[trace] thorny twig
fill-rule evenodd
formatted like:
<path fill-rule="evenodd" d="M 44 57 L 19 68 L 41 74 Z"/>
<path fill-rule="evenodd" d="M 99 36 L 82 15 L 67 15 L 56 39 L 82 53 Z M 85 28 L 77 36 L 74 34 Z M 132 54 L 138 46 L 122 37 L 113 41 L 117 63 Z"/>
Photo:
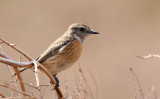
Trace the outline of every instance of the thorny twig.
<path fill-rule="evenodd" d="M 0 86 L 6 88 L 11 89 L 9 90 L 14 90 L 14 91 L 19 93 L 25 96 L 32 97 L 30 95 L 25 92 L 20 91 L 13 88 L 11 88 L 6 85 L 0 83 Z"/>
<path fill-rule="evenodd" d="M 11 77 L 11 81 L 15 80 L 14 79 L 12 75 L 11 67 L 8 65 L 7 64 L 7 68 L 9 72 Z M 2 54 L 4 54 L 4 52 L 1 45 L 0 44 L 0 49 Z M 14 95 L 14 91 L 12 91 L 11 96 L 12 98 Z M 14 83 L 11 82 L 11 86 L 12 84 L 15 89 L 16 87 L 14 84 Z M 4 58 L 5 58 L 5 57 L 4 56 Z M 8 59 L 9 59 L 9 58 L 8 57 Z"/>
<path fill-rule="evenodd" d="M 30 61 L 32 61 L 32 58 L 24 52 L 18 48 L 14 46 L 16 45 L 14 44 L 12 44 L 1 38 L 0 37 L 0 42 L 1 40 L 3 44 L 4 43 L 12 48 L 24 56 Z"/>
<path fill-rule="evenodd" d="M 30 61 L 28 62 L 17 62 L 10 59 L 5 55 L 1 53 L 0 54 L 0 62 L 8 65 L 13 67 L 15 70 L 17 76 L 19 77 L 22 75 L 20 75 L 18 70 L 17 67 L 23 68 L 24 67 L 31 67 L 35 66 L 33 65 L 34 63 L 32 62 L 34 62 L 32 58 L 21 50 L 19 48 L 15 47 L 15 44 L 8 43 L 7 41 L 1 38 L 0 39 L 1 43 L 4 43 L 12 48 L 24 56 Z M 52 82 L 52 83 L 56 84 L 56 82 L 54 78 L 52 76 L 44 66 L 40 64 L 38 67 L 40 69 L 49 77 Z M 60 87 L 56 88 L 56 92 L 58 96 L 59 99 L 60 99 L 64 96 L 63 95 L 60 89 L 58 88 Z M 22 87 L 22 91 L 26 92 L 25 91 Z M 24 84 L 22 82 L 22 78 L 21 81 L 20 83 Z"/>
<path fill-rule="evenodd" d="M 22 78 L 19 72 L 18 68 L 13 66 L 13 70 L 14 68 L 16 75 L 17 73 L 18 80 L 19 78 L 21 88 L 23 92 L 25 92 L 25 88 L 23 83 L 21 82 L 23 82 L 22 79 Z M 5 58 L 3 59 L 7 59 L 9 60 L 11 59 L 6 56 L 2 56 Z M 1 53 L 1 55 L 2 55 L 2 54 Z M 8 65 L 9 65 L 9 64 L 8 63 Z M 11 76 L 12 76 L 12 75 L 11 74 Z M 12 95 L 13 95 L 13 94 L 12 93 Z M 24 95 L 25 95 L 25 94 L 24 93 Z"/>

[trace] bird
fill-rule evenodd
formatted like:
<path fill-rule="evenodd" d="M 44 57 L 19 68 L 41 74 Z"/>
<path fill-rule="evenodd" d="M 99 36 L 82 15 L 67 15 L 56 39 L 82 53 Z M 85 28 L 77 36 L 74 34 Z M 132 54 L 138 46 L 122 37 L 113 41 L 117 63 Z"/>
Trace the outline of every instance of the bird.
<path fill-rule="evenodd" d="M 84 24 L 80 23 L 73 23 L 75 24 L 71 24 L 65 33 L 59 38 L 52 43 L 37 59 L 37 62 L 41 63 L 52 75 L 55 79 L 57 83 L 56 87 L 57 86 L 59 86 L 59 81 L 57 77 L 56 78 L 57 73 L 58 73 L 70 67 L 80 58 L 82 51 L 83 47 L 83 43 L 86 37 L 92 34 L 99 34 L 99 33 L 94 31 L 88 26 Z M 21 71 L 23 71 L 22 69 Z"/>

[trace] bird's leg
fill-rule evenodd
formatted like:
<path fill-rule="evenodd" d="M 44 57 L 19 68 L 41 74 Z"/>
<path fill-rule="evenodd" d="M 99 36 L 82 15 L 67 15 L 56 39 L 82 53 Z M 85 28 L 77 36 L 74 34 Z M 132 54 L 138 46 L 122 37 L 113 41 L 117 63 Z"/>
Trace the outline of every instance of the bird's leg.
<path fill-rule="evenodd" d="M 57 77 L 55 76 L 57 75 L 52 75 L 52 76 L 56 81 L 55 90 L 58 86 L 59 88 L 59 81 Z M 51 83 L 53 84 L 52 81 Z"/>

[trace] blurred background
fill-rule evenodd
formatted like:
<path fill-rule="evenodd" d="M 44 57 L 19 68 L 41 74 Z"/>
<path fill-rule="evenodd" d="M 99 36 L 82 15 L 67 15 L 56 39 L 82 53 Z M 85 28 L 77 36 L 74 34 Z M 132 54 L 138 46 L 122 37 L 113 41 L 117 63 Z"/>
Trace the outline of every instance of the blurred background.
<path fill-rule="evenodd" d="M 0 0 L 0 36 L 1 36 L 10 42 L 14 43 L 21 49 L 27 53 L 33 58 L 36 59 L 50 44 L 64 33 L 70 24 L 75 23 L 83 23 L 88 25 L 94 30 L 100 33 L 99 35 L 93 35 L 87 38 L 84 43 L 84 49 L 79 62 L 81 66 L 84 70 L 88 69 L 91 71 L 97 82 L 98 90 L 98 99 L 133 99 L 135 94 L 135 87 L 133 79 L 133 75 L 130 73 L 129 69 L 131 66 L 138 76 L 143 90 L 145 95 L 148 96 L 149 90 L 153 86 L 155 86 L 156 91 L 159 97 L 160 91 L 160 59 L 152 58 L 144 60 L 136 57 L 135 55 L 139 55 L 142 56 L 150 54 L 160 54 L 160 0 L 78 0 L 11 0 Z M 74 75 L 77 68 L 78 63 L 77 63 L 69 69 L 65 70 L 64 73 L 59 73 L 58 77 L 63 80 L 63 74 L 69 79 L 75 79 L 71 76 Z M 1 66 L 0 77 L 1 82 L 9 81 L 8 74 L 6 74 L 6 66 Z M 22 74 L 25 78 L 24 81 L 29 81 L 34 79 L 29 78 L 35 75 L 31 74 L 27 71 Z M 48 83 L 49 80 L 42 76 L 41 81 L 43 83 Z M 12 58 L 16 52 L 10 51 L 4 52 L 9 54 Z M 52 96 L 52 93 L 43 93 L 48 97 Z M 72 82 L 67 81 L 68 86 L 72 86 Z M 3 92 L 2 88 L 0 88 L 0 92 L 4 93 Z M 87 81 L 92 83 L 92 80 Z M 18 60 L 18 56 L 16 55 L 16 56 Z"/>

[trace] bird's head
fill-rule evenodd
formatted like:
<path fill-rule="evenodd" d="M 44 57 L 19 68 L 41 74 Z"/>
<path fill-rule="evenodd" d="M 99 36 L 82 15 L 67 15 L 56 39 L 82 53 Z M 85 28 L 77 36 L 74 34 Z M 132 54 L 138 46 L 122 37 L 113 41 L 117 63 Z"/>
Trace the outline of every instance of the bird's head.
<path fill-rule="evenodd" d="M 89 26 L 79 23 L 75 23 L 71 25 L 70 25 L 67 31 L 69 32 L 72 37 L 80 41 L 81 42 L 83 42 L 86 37 L 91 34 L 99 34 L 99 33 L 92 30 Z"/>

